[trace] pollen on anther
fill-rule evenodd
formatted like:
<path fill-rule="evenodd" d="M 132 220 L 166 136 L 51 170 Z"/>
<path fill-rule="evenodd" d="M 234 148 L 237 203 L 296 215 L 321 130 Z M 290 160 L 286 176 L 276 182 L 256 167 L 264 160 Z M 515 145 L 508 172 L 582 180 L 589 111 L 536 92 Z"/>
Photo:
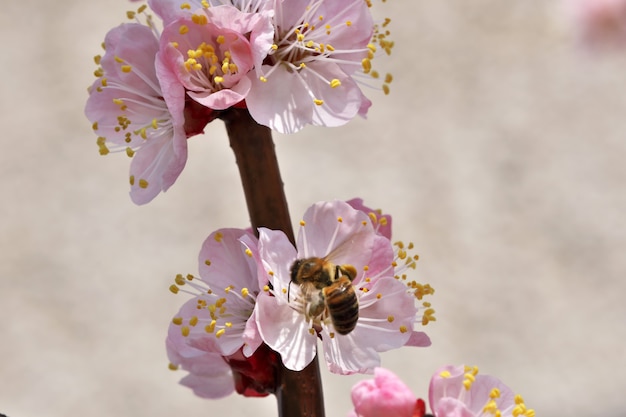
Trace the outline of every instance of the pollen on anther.
<path fill-rule="evenodd" d="M 188 3 L 182 3 L 180 6 L 181 9 L 191 9 L 191 5 Z"/>
<path fill-rule="evenodd" d="M 179 28 L 179 34 L 183 35 L 187 33 L 188 33 L 189 29 L 188 26 L 185 25 L 181 25 Z"/>
<path fill-rule="evenodd" d="M 223 234 L 220 232 L 216 232 L 214 236 L 214 240 L 218 242 L 221 242 L 223 238 Z"/>
<path fill-rule="evenodd" d="M 199 320 L 197 316 L 194 316 L 190 318 L 189 323 L 192 327 L 197 325 L 198 321 Z"/>
<path fill-rule="evenodd" d="M 248 257 L 252 257 L 253 255 L 252 251 L 248 248 L 246 248 L 245 252 Z"/>
<path fill-rule="evenodd" d="M 402 333 L 406 333 L 408 330 L 406 326 L 403 325 L 399 327 L 399 331 Z"/>
<path fill-rule="evenodd" d="M 183 321 L 182 317 L 175 317 L 172 319 L 172 323 L 176 325 L 181 325 Z"/>
<path fill-rule="evenodd" d="M 337 219 L 337 221 L 341 223 L 342 221 L 343 223 L 343 220 L 341 216 L 340 215 Z"/>
<path fill-rule="evenodd" d="M 149 184 L 147 180 L 143 179 L 140 179 L 138 184 L 140 188 L 145 189 L 147 188 Z"/>
<path fill-rule="evenodd" d="M 387 318 L 387 321 L 390 323 L 394 321 L 395 319 L 393 315 L 389 315 Z"/>
<path fill-rule="evenodd" d="M 315 335 L 315 331 L 312 327 L 311 329 L 310 327 L 309 332 L 311 335 Z"/>
<path fill-rule="evenodd" d="M 172 294 L 177 294 L 179 292 L 179 288 L 176 285 L 172 284 L 169 288 L 170 292 L 174 293 Z"/>
<path fill-rule="evenodd" d="M 181 332 L 182 336 L 186 337 L 190 334 L 190 330 L 189 327 L 185 326 L 182 326 L 181 328 Z"/>
<path fill-rule="evenodd" d="M 299 222 L 300 226 L 303 226 L 304 228 L 305 224 L 306 224 L 304 220 L 302 220 Z"/>
<path fill-rule="evenodd" d="M 172 364 L 174 363 L 169 363 L 168 365 L 168 369 L 169 369 L 173 371 L 179 370 L 178 369 L 178 365 Z"/>
<path fill-rule="evenodd" d="M 215 334 L 216 338 L 220 338 L 225 332 L 225 329 L 222 329 L 218 330 Z"/>
<path fill-rule="evenodd" d="M 133 186 L 135 182 L 135 178 L 134 175 L 131 175 L 129 178 L 130 185 Z"/>
<path fill-rule="evenodd" d="M 246 298 L 247 296 L 248 298 L 249 292 L 248 288 L 245 288 L 245 287 L 241 289 L 241 293 L 242 297 Z"/>
<path fill-rule="evenodd" d="M 265 292 L 269 292 L 270 289 L 269 285 L 264 285 L 263 290 Z"/>
<path fill-rule="evenodd" d="M 130 65 L 122 65 L 121 68 L 122 72 L 127 73 L 131 72 L 132 68 Z"/>

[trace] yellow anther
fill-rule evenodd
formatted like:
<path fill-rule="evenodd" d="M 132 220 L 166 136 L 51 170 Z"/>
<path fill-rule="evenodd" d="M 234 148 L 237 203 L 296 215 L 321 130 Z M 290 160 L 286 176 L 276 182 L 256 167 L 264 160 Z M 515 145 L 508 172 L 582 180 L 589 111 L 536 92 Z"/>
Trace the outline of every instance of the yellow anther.
<path fill-rule="evenodd" d="M 199 320 L 197 316 L 192 316 L 189 321 L 189 325 L 193 327 L 196 326 Z"/>
<path fill-rule="evenodd" d="M 341 216 L 340 215 L 337 219 L 337 220 L 339 223 L 343 222 L 343 220 Z"/>
<path fill-rule="evenodd" d="M 205 265 L 209 266 L 211 265 L 211 261 L 208 259 L 204 261 Z"/>
<path fill-rule="evenodd" d="M 126 14 L 128 19 L 134 19 L 136 14 L 136 12 L 132 11 L 127 11 Z"/>
<path fill-rule="evenodd" d="M 311 335 L 315 335 L 315 331 L 312 327 L 311 329 L 310 327 L 309 332 Z"/>
<path fill-rule="evenodd" d="M 219 35 L 216 39 L 216 42 L 219 44 L 224 44 L 225 42 L 225 37 L 223 35 Z"/>
<path fill-rule="evenodd" d="M 278 49 L 278 45 L 274 44 L 272 44 L 271 47 L 271 49 L 275 51 L 276 50 Z"/>
<path fill-rule="evenodd" d="M 381 226 L 386 226 L 387 224 L 387 218 L 385 217 L 383 217 L 379 219 Z"/>
<path fill-rule="evenodd" d="M 172 364 L 174 363 L 169 363 L 168 365 L 168 369 L 169 369 L 173 371 L 179 370 L 178 369 L 178 365 Z"/>
<path fill-rule="evenodd" d="M 114 56 L 114 60 L 119 63 L 125 63 L 125 61 L 123 59 L 118 56 Z"/>
<path fill-rule="evenodd" d="M 192 22 L 199 25 L 204 25 L 208 23 L 208 20 L 206 15 L 199 15 L 193 14 L 192 17 Z"/>
<path fill-rule="evenodd" d="M 113 103 L 119 106 L 123 106 L 124 105 L 124 101 L 121 99 L 114 98 L 112 101 L 113 101 Z"/>
<path fill-rule="evenodd" d="M 269 292 L 270 288 L 268 285 L 264 285 L 263 290 L 265 292 Z"/>
<path fill-rule="evenodd" d="M 133 157 L 135 153 L 135 151 L 129 147 L 126 148 L 126 153 L 128 157 Z"/>
<path fill-rule="evenodd" d="M 288 293 L 287 292 L 287 289 L 286 288 L 282 288 L 283 295 L 284 294 Z"/>
<path fill-rule="evenodd" d="M 362 61 L 362 65 L 364 73 L 368 74 L 371 70 L 371 62 L 369 58 L 364 58 Z"/>
<path fill-rule="evenodd" d="M 340 80 L 336 79 L 332 79 L 330 83 L 331 88 L 335 88 L 341 86 L 341 84 Z"/>
<path fill-rule="evenodd" d="M 191 9 L 191 5 L 188 3 L 182 3 L 180 6 L 181 9 L 186 9 L 190 10 Z"/>
<path fill-rule="evenodd" d="M 369 270 L 369 266 L 367 265 L 366 264 L 363 268 L 364 271 L 368 271 Z"/>
<path fill-rule="evenodd" d="M 375 79 L 378 79 L 380 75 L 379 74 L 378 72 L 374 70 L 375 71 L 371 71 L 370 76 Z"/>
<path fill-rule="evenodd" d="M 274 272 L 270 270 L 268 273 L 270 276 L 274 276 Z"/>
<path fill-rule="evenodd" d="M 451 377 L 451 373 L 448 371 L 444 371 L 440 372 L 439 376 L 445 379 L 449 378 Z"/>
<path fill-rule="evenodd" d="M 180 286 L 185 285 L 186 282 L 182 274 L 177 274 L 174 281 L 175 281 L 176 284 Z"/>
<path fill-rule="evenodd" d="M 333 332 L 329 332 L 329 335 L 332 340 L 335 336 L 335 333 Z"/>
<path fill-rule="evenodd" d="M 145 5 L 140 6 L 137 11 L 137 13 L 142 13 L 146 10 L 147 6 L 147 5 L 143 4 Z"/>
<path fill-rule="evenodd" d="M 138 184 L 140 188 L 145 189 L 147 188 L 149 184 L 147 180 L 143 179 L 140 179 Z"/>
<path fill-rule="evenodd" d="M 94 58 L 93 58 L 96 65 L 100 65 L 101 59 L 102 58 L 101 55 L 95 55 Z"/>
<path fill-rule="evenodd" d="M 403 325 L 399 327 L 399 331 L 402 333 L 406 333 L 408 330 L 406 326 Z"/>
<path fill-rule="evenodd" d="M 211 333 L 214 331 L 216 324 L 216 320 L 212 320 L 211 323 L 205 326 L 205 332 L 210 333 Z"/>
<path fill-rule="evenodd" d="M 202 0 L 201 3 L 204 9 L 205 8 L 209 8 L 210 6 L 207 0 Z"/>
<path fill-rule="evenodd" d="M 156 118 L 154 118 L 151 123 L 151 126 L 155 129 L 159 128 L 158 127 L 158 123 Z"/>
<path fill-rule="evenodd" d="M 224 289 L 224 290 L 227 295 L 233 288 L 234 290 L 234 286 L 230 285 L 228 286 Z"/>
<path fill-rule="evenodd" d="M 382 27 L 386 27 L 391 21 L 391 19 L 389 18 L 385 18 L 384 23 L 383 21 Z"/>
<path fill-rule="evenodd" d="M 249 294 L 249 290 L 245 287 L 241 289 L 241 293 L 242 297 L 247 298 Z"/>
<path fill-rule="evenodd" d="M 263 76 L 260 76 L 259 79 L 261 82 L 267 82 L 267 78 Z"/>
<path fill-rule="evenodd" d="M 190 334 L 190 330 L 189 327 L 185 326 L 182 326 L 181 328 L 181 332 L 182 336 L 186 337 Z"/>
<path fill-rule="evenodd" d="M 179 288 L 176 285 L 172 284 L 169 288 L 170 292 L 174 293 L 172 294 L 177 294 L 179 292 Z"/>
<path fill-rule="evenodd" d="M 336 50 L 335 49 L 332 45 L 328 44 L 326 44 L 326 48 L 327 50 L 332 52 Z"/>
<path fill-rule="evenodd" d="M 225 327 L 230 328 L 232 328 L 232 323 L 230 322 L 225 322 Z"/>
<path fill-rule="evenodd" d="M 302 69 L 306 68 L 306 64 L 303 62 L 301 62 L 298 67 L 301 69 Z"/>
<path fill-rule="evenodd" d="M 499 389 L 497 388 L 493 388 L 490 392 L 489 396 L 493 399 L 498 398 L 500 397 L 501 393 Z"/>
<path fill-rule="evenodd" d="M 179 34 L 183 35 L 187 33 L 188 33 L 189 29 L 188 26 L 185 25 L 181 25 L 179 28 Z"/>
<path fill-rule="evenodd" d="M 387 84 L 383 84 L 382 88 L 385 95 L 388 95 L 390 92 L 389 86 Z"/>
<path fill-rule="evenodd" d="M 218 330 L 215 334 L 216 338 L 220 338 L 225 332 L 225 329 L 222 329 Z"/>
<path fill-rule="evenodd" d="M 320 99 L 314 99 L 313 101 L 316 105 L 320 106 L 323 105 L 324 101 Z"/>
<path fill-rule="evenodd" d="M 129 178 L 130 185 L 133 186 L 135 182 L 135 178 L 134 175 L 131 175 Z"/>
<path fill-rule="evenodd" d="M 393 315 L 389 315 L 387 318 L 387 321 L 390 323 L 394 321 L 395 319 Z"/>
<path fill-rule="evenodd" d="M 94 76 L 98 77 L 102 77 L 104 74 L 104 72 L 102 68 L 99 68 L 94 71 Z"/>
<path fill-rule="evenodd" d="M 214 240 L 218 242 L 221 242 L 223 238 L 223 234 L 220 232 L 216 232 L 214 236 Z"/>
<path fill-rule="evenodd" d="M 252 251 L 248 248 L 246 248 L 245 252 L 248 257 L 252 257 L 253 255 Z"/>
<path fill-rule="evenodd" d="M 215 76 L 214 78 L 214 82 L 218 84 L 222 83 L 224 80 L 224 78 L 220 76 Z"/>
<path fill-rule="evenodd" d="M 101 78 L 101 85 L 102 87 L 106 87 L 108 83 L 106 78 Z"/>
<path fill-rule="evenodd" d="M 172 319 L 172 323 L 176 325 L 181 325 L 183 321 L 182 317 L 175 317 Z"/>
<path fill-rule="evenodd" d="M 353 23 L 349 20 L 345 22 L 346 24 L 346 26 L 350 27 L 352 24 Z"/>
<path fill-rule="evenodd" d="M 306 223 L 304 222 L 306 221 L 302 220 L 299 222 L 300 226 L 304 227 Z"/>
<path fill-rule="evenodd" d="M 389 73 L 388 72 L 385 76 L 385 78 L 384 82 L 389 84 L 390 83 L 392 82 L 393 78 L 393 76 Z"/>
<path fill-rule="evenodd" d="M 222 297 L 216 301 L 215 306 L 218 308 L 222 307 L 223 304 L 227 301 L 226 298 Z"/>

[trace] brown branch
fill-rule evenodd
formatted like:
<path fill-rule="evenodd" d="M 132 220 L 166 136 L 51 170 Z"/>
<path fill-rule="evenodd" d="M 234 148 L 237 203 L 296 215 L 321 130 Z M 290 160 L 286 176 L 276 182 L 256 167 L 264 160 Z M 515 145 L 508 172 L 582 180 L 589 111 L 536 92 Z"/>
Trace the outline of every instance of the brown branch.
<path fill-rule="evenodd" d="M 241 178 L 252 227 L 256 234 L 258 226 L 284 231 L 293 244 L 295 240 L 283 186 L 270 129 L 255 122 L 246 109 L 232 108 L 219 116 L 224 120 L 231 147 L 235 155 Z M 276 378 L 276 395 L 280 417 L 324 417 L 323 393 L 317 356 L 303 371 L 296 372 L 285 369 L 280 360 Z"/>

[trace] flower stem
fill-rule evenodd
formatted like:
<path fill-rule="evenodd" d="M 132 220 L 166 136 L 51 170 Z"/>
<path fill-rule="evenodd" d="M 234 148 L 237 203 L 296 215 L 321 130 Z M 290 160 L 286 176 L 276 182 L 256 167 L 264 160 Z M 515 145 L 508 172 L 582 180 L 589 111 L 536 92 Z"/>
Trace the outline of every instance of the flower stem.
<path fill-rule="evenodd" d="M 241 178 L 252 227 L 256 234 L 258 227 L 265 227 L 275 230 L 282 230 L 293 244 L 295 240 L 274 146 L 270 129 L 255 122 L 246 109 L 231 108 L 219 117 L 224 120 L 231 147 L 235 155 Z M 280 417 L 324 417 L 323 393 L 317 355 L 314 360 L 304 370 L 297 372 L 286 369 L 279 360 L 276 376 L 276 386 L 275 393 Z"/>

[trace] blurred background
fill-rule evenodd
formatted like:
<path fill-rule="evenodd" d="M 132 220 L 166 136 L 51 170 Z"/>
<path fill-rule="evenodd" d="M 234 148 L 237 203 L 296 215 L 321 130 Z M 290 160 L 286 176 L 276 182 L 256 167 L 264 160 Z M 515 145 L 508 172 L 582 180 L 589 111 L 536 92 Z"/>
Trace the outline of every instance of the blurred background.
<path fill-rule="evenodd" d="M 338 129 L 307 128 L 294 136 L 274 136 L 293 221 L 297 221 L 308 206 L 318 200 L 358 198 L 393 215 L 395 238 L 414 242 L 421 257 L 414 277 L 437 288 L 433 303 L 439 320 L 426 328 L 434 343 L 429 349 L 401 349 L 383 355 L 383 365 L 400 375 L 418 397 L 426 398 L 430 375 L 443 364 L 470 364 L 504 380 L 541 416 L 623 416 L 626 412 L 623 396 L 626 386 L 626 256 L 626 142 L 624 138 L 626 50 L 600 54 L 581 47 L 569 16 L 559 2 L 522 0 L 379 1 L 373 11 L 378 18 L 391 17 L 394 54 L 379 69 L 394 74 L 390 95 L 365 91 L 374 103 L 367 120 L 356 120 Z M 119 0 L 105 2 L 5 0 L 0 14 L 1 62 L 0 122 L 4 151 L 0 153 L 0 410 L 10 417 L 229 415 L 276 416 L 275 398 L 249 399 L 235 395 L 219 401 L 201 400 L 176 382 L 185 374 L 168 371 L 164 343 L 168 323 L 185 299 L 166 290 L 176 273 L 197 273 L 196 256 L 205 237 L 218 227 L 248 227 L 248 218 L 235 162 L 220 120 L 209 125 L 204 136 L 191 138 L 189 163 L 174 186 L 145 207 L 134 206 L 127 194 L 128 159 L 124 154 L 98 155 L 95 136 L 82 112 L 95 67 L 92 58 L 109 29 L 126 20 L 124 11 L 138 5 Z M 341 417 L 351 409 L 350 387 L 367 376 L 341 377 L 324 372 L 327 417 Z"/>

